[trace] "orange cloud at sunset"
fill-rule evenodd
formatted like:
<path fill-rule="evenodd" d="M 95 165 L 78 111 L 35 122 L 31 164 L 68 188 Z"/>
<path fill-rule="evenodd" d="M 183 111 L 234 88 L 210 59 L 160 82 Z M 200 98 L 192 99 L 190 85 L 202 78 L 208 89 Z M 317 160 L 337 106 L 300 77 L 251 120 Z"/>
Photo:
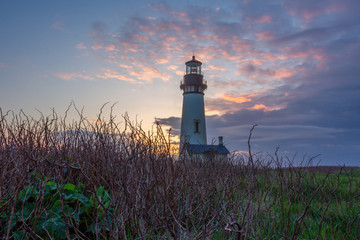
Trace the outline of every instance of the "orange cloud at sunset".
<path fill-rule="evenodd" d="M 164 64 L 169 62 L 169 60 L 165 58 L 157 58 L 156 61 L 157 64 Z"/>
<path fill-rule="evenodd" d="M 149 66 L 139 65 L 139 67 L 137 71 L 133 71 L 129 72 L 130 75 L 136 77 L 137 79 L 149 82 L 151 82 L 155 79 L 160 79 L 164 81 L 168 81 L 170 79 L 170 75 L 168 73 L 162 72 L 156 68 L 151 66 Z"/>
<path fill-rule="evenodd" d="M 99 74 L 95 75 L 99 78 L 104 79 L 115 79 L 132 83 L 133 83 L 137 82 L 133 79 L 123 74 L 121 74 L 115 70 L 107 68 L 104 68 L 102 74 Z"/>
<path fill-rule="evenodd" d="M 264 112 L 278 110 L 282 109 L 284 107 L 278 107 L 272 108 L 263 104 L 257 104 L 252 107 L 248 108 L 250 110 L 263 110 Z"/>
<path fill-rule="evenodd" d="M 211 70 L 225 72 L 226 70 L 226 68 L 218 66 L 212 65 L 209 66 L 208 67 L 207 65 L 206 70 Z"/>
<path fill-rule="evenodd" d="M 265 53 L 261 53 L 261 56 L 266 59 L 269 60 L 273 61 L 280 60 L 284 60 L 288 59 L 288 56 L 281 55 L 279 56 L 273 54 L 267 53 L 263 52 Z"/>
<path fill-rule="evenodd" d="M 289 71 L 275 71 L 274 76 L 276 78 L 285 78 L 290 77 L 294 75 L 294 73 Z"/>
<path fill-rule="evenodd" d="M 127 64 L 119 63 L 119 67 L 127 69 L 133 69 L 133 66 Z"/>
<path fill-rule="evenodd" d="M 177 70 L 178 68 L 178 66 L 174 65 L 170 65 L 172 66 L 168 66 L 167 69 L 173 71 Z"/>
<path fill-rule="evenodd" d="M 256 94 L 252 94 L 245 96 L 240 96 L 236 97 L 231 95 L 225 94 L 222 97 L 222 99 L 230 102 L 240 103 L 249 102 L 253 100 L 250 98 L 256 96 Z"/>
<path fill-rule="evenodd" d="M 110 44 L 108 45 L 104 48 L 108 51 L 114 51 L 116 48 L 115 44 Z"/>
<path fill-rule="evenodd" d="M 85 75 L 80 73 L 56 73 L 55 75 L 60 78 L 64 80 L 72 80 L 79 79 L 90 80 L 94 80 L 94 78 L 90 76 Z"/>

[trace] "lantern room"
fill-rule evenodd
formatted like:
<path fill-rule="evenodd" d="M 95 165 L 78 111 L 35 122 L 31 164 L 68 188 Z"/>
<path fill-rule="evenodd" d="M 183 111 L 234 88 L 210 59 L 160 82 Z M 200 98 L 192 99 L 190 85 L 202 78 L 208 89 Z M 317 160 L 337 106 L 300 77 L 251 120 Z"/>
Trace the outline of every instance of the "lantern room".
<path fill-rule="evenodd" d="M 203 80 L 203 76 L 201 71 L 201 67 L 202 63 L 194 58 L 196 57 L 194 55 L 191 60 L 185 63 L 186 67 L 186 73 L 183 78 L 183 79 L 180 84 L 180 88 L 183 90 L 183 94 L 192 93 L 197 93 L 204 94 L 204 92 L 207 88 L 207 82 Z"/>

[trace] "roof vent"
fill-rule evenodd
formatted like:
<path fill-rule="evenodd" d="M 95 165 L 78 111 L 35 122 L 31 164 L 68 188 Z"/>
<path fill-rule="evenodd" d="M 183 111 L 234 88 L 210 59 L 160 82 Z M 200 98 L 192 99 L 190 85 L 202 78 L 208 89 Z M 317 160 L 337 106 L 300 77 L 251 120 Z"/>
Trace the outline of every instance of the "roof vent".
<path fill-rule="evenodd" d="M 222 146 L 223 144 L 223 136 L 219 136 L 218 138 L 219 146 Z"/>

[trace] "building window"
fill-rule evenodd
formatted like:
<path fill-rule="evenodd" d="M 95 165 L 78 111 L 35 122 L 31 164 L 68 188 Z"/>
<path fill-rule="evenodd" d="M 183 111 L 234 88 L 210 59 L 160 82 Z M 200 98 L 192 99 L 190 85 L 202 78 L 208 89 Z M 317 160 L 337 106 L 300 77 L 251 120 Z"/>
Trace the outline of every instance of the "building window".
<path fill-rule="evenodd" d="M 200 120 L 194 120 L 194 132 L 196 133 L 200 133 L 199 128 L 200 124 Z"/>

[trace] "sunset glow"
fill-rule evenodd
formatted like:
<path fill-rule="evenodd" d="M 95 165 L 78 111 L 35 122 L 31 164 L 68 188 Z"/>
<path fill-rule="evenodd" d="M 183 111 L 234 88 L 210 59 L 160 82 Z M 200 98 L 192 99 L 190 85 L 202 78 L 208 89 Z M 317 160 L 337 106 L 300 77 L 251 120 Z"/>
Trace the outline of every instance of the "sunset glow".
<path fill-rule="evenodd" d="M 203 64 L 203 73 L 208 85 L 205 95 L 206 120 L 209 141 L 222 134 L 231 151 L 246 151 L 249 128 L 254 124 L 259 124 L 254 133 L 254 150 L 273 152 L 274 147 L 279 145 L 284 151 L 302 154 L 322 154 L 321 160 L 327 164 L 359 164 L 360 148 L 360 106 L 360 43 L 360 3 L 356 0 L 335 1 L 331 0 L 281 0 L 276 2 L 263 0 L 245 1 L 203 1 L 189 2 L 159 1 L 145 1 L 71 2 L 0 1 L 1 28 L 0 43 L 0 105 L 2 111 L 22 109 L 32 115 L 38 114 L 38 110 L 47 115 L 53 107 L 61 115 L 72 100 L 82 108 L 89 119 L 95 119 L 101 106 L 106 103 L 116 104 L 115 111 L 120 120 L 123 113 L 128 112 L 131 118 L 141 121 L 144 129 L 151 130 L 155 118 L 160 119 L 165 129 L 171 127 L 174 135 L 178 134 L 182 103 L 182 95 L 179 85 L 185 70 L 185 64 L 194 54 Z M 76 118 L 75 110 L 71 117 Z"/>

